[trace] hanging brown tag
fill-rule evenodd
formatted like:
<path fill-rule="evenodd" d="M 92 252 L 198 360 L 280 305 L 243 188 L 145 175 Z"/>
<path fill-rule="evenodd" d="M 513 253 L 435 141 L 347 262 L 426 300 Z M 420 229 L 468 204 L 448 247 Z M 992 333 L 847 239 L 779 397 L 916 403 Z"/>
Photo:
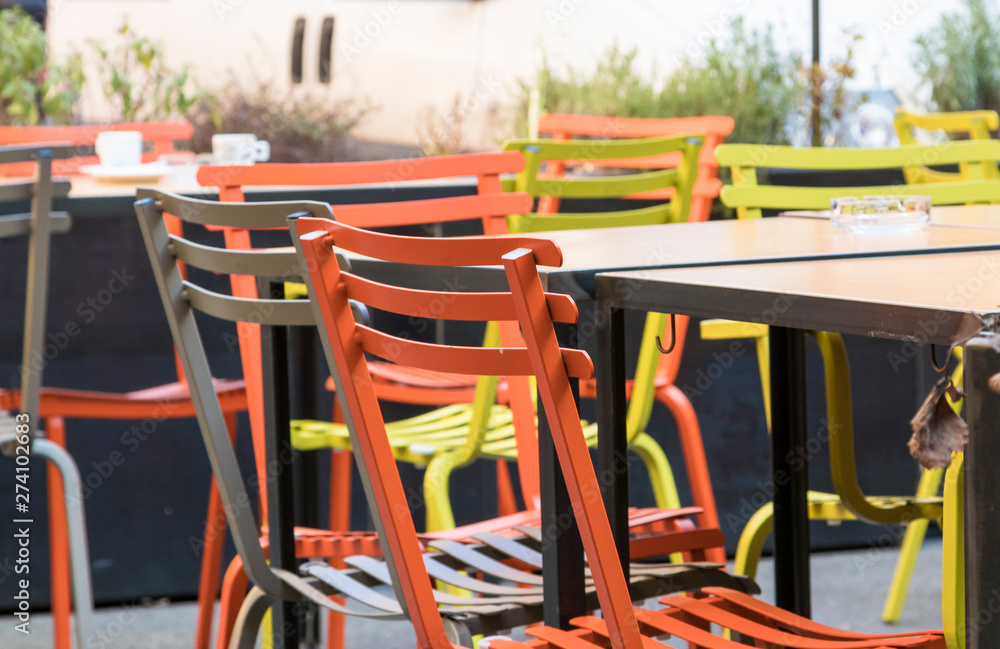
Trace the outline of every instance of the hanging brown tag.
<path fill-rule="evenodd" d="M 952 385 L 950 377 L 945 374 L 934 386 L 910 423 L 913 431 L 908 444 L 912 456 L 924 467 L 930 469 L 947 467 L 951 461 L 952 452 L 963 449 L 968 440 L 968 427 L 964 420 L 954 411 L 947 398 L 949 391 L 954 398 L 961 395 L 958 389 Z"/>

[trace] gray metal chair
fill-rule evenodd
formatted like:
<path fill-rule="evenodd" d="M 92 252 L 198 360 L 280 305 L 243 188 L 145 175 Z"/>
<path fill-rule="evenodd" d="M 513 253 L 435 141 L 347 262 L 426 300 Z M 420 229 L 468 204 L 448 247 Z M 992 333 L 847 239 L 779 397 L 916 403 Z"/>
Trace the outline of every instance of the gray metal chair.
<path fill-rule="evenodd" d="M 332 219 L 330 207 L 323 203 L 218 203 L 186 198 L 142 187 L 137 194 L 136 211 L 176 347 L 191 390 L 202 435 L 225 506 L 230 531 L 246 571 L 255 586 L 242 609 L 230 647 L 252 648 L 262 614 L 275 602 L 308 601 L 320 607 L 347 615 L 391 619 L 409 619 L 392 563 L 366 556 L 342 557 L 348 567 L 340 570 L 320 561 L 309 561 L 296 570 L 287 515 L 291 508 L 281 491 L 282 481 L 290 477 L 281 456 L 290 452 L 289 429 L 275 426 L 277 405 L 270 399 L 266 438 L 269 473 L 274 473 L 268 491 L 270 564 L 261 547 L 255 514 L 228 435 L 219 402 L 212 388 L 211 373 L 196 321 L 196 312 L 230 321 L 262 324 L 265 343 L 279 327 L 314 324 L 314 312 L 309 300 L 247 299 L 217 293 L 181 276 L 179 264 L 216 273 L 267 278 L 272 281 L 298 280 L 308 275 L 299 256 L 287 248 L 256 250 L 227 250 L 199 244 L 169 233 L 163 219 L 164 212 L 196 225 L 250 229 L 279 227 L 292 212 Z M 475 593 L 472 597 L 435 589 L 434 597 L 451 640 L 471 646 L 472 637 L 532 623 L 541 620 L 540 531 L 528 527 L 512 538 L 494 534 L 476 535 L 476 543 L 428 539 L 424 558 L 429 578 Z M 636 565 L 632 571 L 631 594 L 637 600 L 664 593 L 721 585 L 747 592 L 758 592 L 753 582 L 723 573 L 716 564 Z M 363 478 L 377 530 L 384 530 L 383 514 L 374 501 L 368 477 Z M 588 605 L 598 609 L 597 592 L 588 578 Z M 515 559 L 536 569 L 518 569 L 501 562 Z M 392 557 L 383 533 L 379 534 L 383 557 Z M 349 606 L 330 599 L 334 594 L 364 606 Z M 381 586 L 392 586 L 397 597 L 385 596 Z M 354 443 L 355 456 L 360 462 L 362 453 Z M 365 312 L 360 304 L 355 319 Z"/>
<path fill-rule="evenodd" d="M 69 146 L 0 146 L 0 164 L 35 161 L 37 166 L 36 178 L 32 181 L 0 184 L 0 201 L 31 200 L 31 213 L 0 216 L 0 238 L 28 235 L 29 239 L 26 300 L 19 408 L 16 413 L 0 411 L 0 451 L 22 466 L 21 457 L 41 456 L 58 470 L 62 478 L 69 540 L 73 603 L 76 620 L 75 634 L 78 648 L 85 648 L 94 628 L 93 602 L 80 474 L 73 459 L 64 448 L 46 439 L 39 425 L 39 404 L 42 369 L 36 361 L 43 358 L 47 303 L 50 239 L 51 232 L 67 232 L 71 226 L 68 213 L 51 211 L 53 198 L 67 195 L 70 185 L 65 181 L 53 181 L 51 176 L 52 160 L 72 157 L 74 150 Z"/>

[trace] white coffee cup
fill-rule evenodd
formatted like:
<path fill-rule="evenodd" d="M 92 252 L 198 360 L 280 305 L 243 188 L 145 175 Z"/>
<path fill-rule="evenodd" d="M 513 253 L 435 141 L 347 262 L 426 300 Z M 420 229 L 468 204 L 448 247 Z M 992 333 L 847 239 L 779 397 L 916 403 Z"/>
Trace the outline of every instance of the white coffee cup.
<path fill-rule="evenodd" d="M 95 143 L 95 150 L 100 160 L 101 167 L 124 167 L 140 165 L 142 160 L 143 140 L 141 131 L 105 131 L 98 134 Z"/>
<path fill-rule="evenodd" d="M 256 162 L 263 162 L 268 160 L 270 155 L 270 147 L 268 141 L 258 140 L 254 134 L 217 134 L 212 136 L 212 150 L 216 164 L 243 165 L 250 165 Z"/>

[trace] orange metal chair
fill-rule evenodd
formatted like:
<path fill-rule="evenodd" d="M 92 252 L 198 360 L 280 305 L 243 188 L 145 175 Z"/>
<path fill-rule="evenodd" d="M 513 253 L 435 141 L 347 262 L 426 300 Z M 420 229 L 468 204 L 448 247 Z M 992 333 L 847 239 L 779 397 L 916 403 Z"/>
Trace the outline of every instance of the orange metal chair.
<path fill-rule="evenodd" d="M 357 461 L 367 471 L 366 492 L 381 531 L 380 540 L 400 611 L 414 624 L 418 648 L 451 649 L 462 636 L 449 625 L 457 611 L 442 610 L 408 508 L 397 506 L 405 497 L 367 370 L 366 353 L 436 370 L 535 375 L 542 405 L 552 426 L 553 438 L 585 549 L 602 616 L 573 619 L 574 631 L 532 626 L 526 632 L 537 641 L 490 640 L 490 649 L 522 647 L 639 649 L 651 646 L 655 637 L 668 635 L 713 649 L 742 646 L 711 633 L 712 624 L 756 639 L 758 645 L 815 649 L 897 647 L 946 647 L 940 631 L 893 635 L 861 634 L 823 626 L 724 588 L 703 588 L 703 598 L 669 596 L 658 599 L 667 608 L 655 611 L 635 607 L 615 547 L 571 387 L 570 377 L 587 378 L 594 367 L 583 351 L 559 348 L 553 321 L 576 321 L 577 311 L 568 297 L 544 292 L 535 265 L 559 266 L 562 254 L 554 244 L 538 240 L 452 240 L 419 242 L 361 231 L 334 222 L 300 215 L 292 227 L 301 239 L 295 241 L 306 261 L 313 307 L 323 322 L 324 347 L 337 384 L 337 396 L 349 418 Z M 503 264 L 510 287 L 510 294 L 449 294 L 445 318 L 517 320 L 524 334 L 527 347 L 498 350 L 427 345 L 395 338 L 354 321 L 351 299 L 404 314 L 415 313 L 429 296 L 413 291 L 377 284 L 343 271 L 332 252 L 340 249 L 399 263 L 465 266 Z M 346 570 L 335 576 L 314 565 L 305 570 L 336 590 Z M 273 580 L 309 596 L 290 575 L 277 574 Z M 261 583 L 256 590 L 282 596 L 273 588 Z M 474 597 L 465 615 L 476 615 Z"/>
<path fill-rule="evenodd" d="M 174 121 L 106 124 L 70 126 L 0 126 L 0 145 L 28 144 L 60 142 L 77 147 L 93 147 L 99 133 L 106 131 L 138 131 L 142 133 L 144 142 L 152 142 L 152 150 L 143 154 L 143 162 L 154 162 L 159 155 L 176 152 L 175 142 L 189 140 L 195 130 L 190 122 L 179 120 Z M 58 160 L 53 168 L 53 175 L 78 175 L 81 166 L 100 163 L 97 156 L 88 152 L 65 160 Z M 29 164 L 17 163 L 0 166 L 0 176 L 29 176 L 33 171 Z"/>
<path fill-rule="evenodd" d="M 204 165 L 196 173 L 200 185 L 217 187 L 222 202 L 244 202 L 243 186 L 344 186 L 392 182 L 401 186 L 420 181 L 476 177 L 477 195 L 366 204 L 337 205 L 338 219 L 365 228 L 433 224 L 454 221 L 480 220 L 485 234 L 506 234 L 506 214 L 531 210 L 531 200 L 527 195 L 502 192 L 500 175 L 522 171 L 525 162 L 520 154 L 507 152 L 354 163 L 262 164 L 248 166 Z M 371 364 L 379 399 L 422 405 L 445 405 L 475 401 L 475 378 L 452 373 L 414 371 L 386 361 Z M 341 496 L 329 499 L 330 530 L 349 530 L 352 459 L 349 453 L 335 450 L 331 455 L 330 492 Z M 241 322 L 240 347 L 250 397 L 252 429 L 263 430 L 261 425 L 252 425 L 255 420 L 263 421 L 262 401 L 253 406 L 256 394 L 261 394 L 259 327 Z M 219 592 L 217 567 L 210 573 L 206 565 L 199 595 L 199 618 L 196 634 L 196 649 L 208 649 L 215 601 Z M 511 478 L 505 461 L 497 461 L 498 507 L 501 516 L 517 510 Z M 235 561 L 223 581 L 223 610 L 236 610 L 227 603 L 238 590 L 234 581 L 244 573 Z M 236 250 L 251 250 L 249 229 L 225 228 L 226 246 Z M 257 297 L 257 287 L 248 277 L 232 277 L 233 294 L 252 299 Z M 263 442 L 257 438 L 255 445 L 262 504 L 266 502 Z M 228 642 L 228 634 L 219 632 L 217 644 Z M 505 400 L 508 387 L 504 384 L 499 389 Z M 521 423 L 533 427 L 533 421 Z"/>
<path fill-rule="evenodd" d="M 705 139 L 699 159 L 697 180 L 694 186 L 688 222 L 708 221 L 712 203 L 719 195 L 722 185 L 718 177 L 718 164 L 714 151 L 734 129 L 734 119 L 727 116 L 710 116 L 679 118 L 630 118 L 551 113 L 540 116 L 538 127 L 539 135 L 547 135 L 556 141 L 565 141 L 581 137 L 605 139 L 646 138 L 685 135 L 699 135 Z M 679 152 L 659 157 L 638 159 L 587 161 L 596 168 L 656 169 L 677 167 L 681 159 Z M 559 212 L 559 198 L 546 196 L 539 199 L 538 214 L 549 214 Z M 638 199 L 670 200 L 675 190 L 671 188 L 629 196 Z M 551 161 L 546 169 L 546 177 L 561 177 L 569 161 Z"/>
<path fill-rule="evenodd" d="M 195 413 L 184 377 L 178 365 L 178 382 L 126 393 L 111 393 L 98 391 L 43 387 L 40 392 L 39 415 L 44 421 L 48 439 L 65 448 L 66 444 L 65 419 L 134 420 L 192 418 Z M 56 649 L 70 649 L 71 588 L 70 569 L 67 560 L 69 543 L 64 506 L 59 496 L 62 482 L 57 472 L 49 470 L 49 506 L 51 531 L 50 550 L 51 590 L 55 645 Z M 0 127 L 0 142 L 9 141 L 20 143 L 63 139 L 73 145 L 92 144 L 100 130 L 140 130 L 159 147 L 158 152 L 173 148 L 173 140 L 189 138 L 193 129 L 187 121 L 143 124 L 121 124 L 110 126 L 51 127 Z M 201 579 L 218 581 L 223 545 L 221 501 L 213 478 L 210 490 L 203 563 L 215 556 L 214 571 L 204 568 Z M 237 414 L 248 409 L 243 380 L 216 380 L 215 385 L 232 435 L 236 434 Z M 0 390 L 0 410 L 14 410 L 20 407 L 21 396 L 20 389 Z M 63 173 L 74 173 L 88 158 L 74 157 L 54 162 L 53 167 Z M 31 163 L 0 164 L 0 175 L 20 176 L 23 168 L 31 174 Z M 181 221 L 171 218 L 167 223 L 173 233 L 180 234 Z"/>
<path fill-rule="evenodd" d="M 297 276 L 304 273 L 292 252 L 275 249 L 265 251 L 222 249 L 212 250 L 168 234 L 162 222 L 165 211 L 204 225 L 236 229 L 273 227 L 276 216 L 304 206 L 330 215 L 329 207 L 320 203 L 231 205 L 182 198 L 165 192 L 144 189 L 140 191 L 137 210 L 180 357 L 192 385 L 206 386 L 208 371 L 191 307 L 227 319 L 271 325 L 307 323 L 314 316 L 303 300 L 264 300 L 220 295 L 181 279 L 174 267 L 184 263 L 245 278 L 247 272 L 270 276 Z M 220 438 L 217 400 L 210 393 L 196 387 L 203 431 L 214 469 L 221 478 L 231 525 L 242 563 L 232 565 L 226 580 L 235 602 L 242 598 L 240 575 L 243 569 L 256 584 L 273 572 L 264 559 L 242 477 L 235 468 L 232 446 L 225 435 Z M 704 557 L 705 547 L 716 547 L 723 541 L 720 530 L 695 530 L 686 516 L 698 512 L 697 508 L 668 512 L 640 510 L 632 513 L 632 548 L 635 558 L 651 557 L 673 552 L 684 552 L 696 560 Z M 527 512 L 455 530 L 424 536 L 425 542 L 440 548 L 452 557 L 470 556 L 463 548 L 475 548 L 459 542 L 475 535 L 478 544 L 508 546 L 511 535 L 534 547 L 538 541 L 529 530 L 520 536 L 521 526 L 539 522 L 536 512 Z M 745 581 L 712 568 L 636 567 L 636 588 L 665 588 L 660 578 L 677 578 L 673 586 L 685 588 L 720 582 L 745 590 L 754 588 Z M 349 552 L 375 553 L 371 533 L 298 531 L 296 549 L 301 556 L 324 555 L 336 561 Z M 534 587 L 534 592 L 508 588 L 506 603 L 520 603 L 522 594 L 530 605 L 518 618 L 530 623 L 537 614 L 539 576 L 529 547 L 518 542 L 513 554 L 502 554 L 508 561 L 517 555 L 520 565 L 528 564 L 529 571 L 513 571 L 520 583 Z M 467 247 L 472 255 L 481 241 L 493 241 L 494 250 L 518 245 L 519 239 L 473 238 L 453 240 L 429 239 L 457 250 Z M 387 242 L 405 246 L 428 239 L 380 235 L 340 225 L 365 241 Z M 525 362 L 523 351 L 474 348 L 479 356 L 507 358 L 516 364 Z M 487 569 L 476 554 L 474 563 L 456 568 L 451 559 L 446 560 L 454 569 L 472 572 L 503 570 L 494 560 Z M 312 591 L 314 603 L 339 613 L 347 612 L 340 604 Z M 451 347 L 404 341 L 407 348 L 444 350 L 442 360 L 447 361 Z M 575 307 L 563 296 L 554 296 L 564 318 L 575 317 Z M 240 614 L 239 629 L 255 629 L 259 618 Z M 230 606 L 220 622 L 220 640 L 234 620 Z M 421 303 L 437 294 L 415 293 L 403 313 L 413 313 L 414 298 Z M 505 375 L 521 375 L 520 366 L 501 363 L 495 366 Z M 456 581 L 454 570 L 441 579 L 464 589 L 470 580 L 467 576 Z M 362 579 L 361 586 L 366 602 L 386 602 L 385 597 L 367 597 L 372 594 Z M 511 305 L 500 300 L 500 320 L 510 320 Z M 478 307 L 491 302 L 494 296 L 487 294 L 473 300 Z M 423 366 L 427 371 L 449 370 L 442 362 Z M 250 599 L 243 610 L 259 611 L 259 599 Z M 459 263 L 469 255 L 461 252 L 457 259 L 441 258 L 444 263 Z M 478 586 L 484 595 L 496 595 L 496 588 Z M 366 244 L 357 251 L 368 255 L 377 250 Z M 569 359 L 587 359 L 583 352 L 571 352 Z M 449 297 L 442 302 L 450 313 L 454 300 Z M 402 356 L 388 355 L 396 361 L 408 361 L 405 351 Z M 461 294 L 447 293 L 461 304 L 465 301 Z M 351 560 L 376 566 L 363 556 Z M 375 391 L 366 394 L 378 408 Z M 446 593 L 445 600 L 454 602 L 459 596 Z M 357 278 L 346 281 L 371 285 L 368 281 Z M 494 310 L 487 309 L 483 316 L 489 321 Z M 389 461 L 395 472 L 395 459 L 390 452 Z M 337 385 L 338 400 L 344 386 Z M 354 410 L 344 410 L 354 418 Z M 380 544 L 387 538 L 380 533 Z"/>

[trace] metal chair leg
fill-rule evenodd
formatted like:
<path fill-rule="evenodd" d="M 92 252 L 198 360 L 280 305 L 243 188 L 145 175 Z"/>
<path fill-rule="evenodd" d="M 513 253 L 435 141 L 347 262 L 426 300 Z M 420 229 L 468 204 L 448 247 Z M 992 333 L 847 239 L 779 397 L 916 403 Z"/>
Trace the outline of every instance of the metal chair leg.
<path fill-rule="evenodd" d="M 256 586 L 248 593 L 237 617 L 232 637 L 230 641 L 229 649 L 255 649 L 256 641 L 259 629 L 264 616 L 269 610 L 275 599 Z"/>
<path fill-rule="evenodd" d="M 930 522 L 928 518 L 918 518 L 908 524 L 900 548 L 900 554 L 882 615 L 883 621 L 890 624 L 898 623 L 905 603 L 916 562 Z M 937 495 L 943 476 L 943 470 L 923 470 L 916 494 L 917 498 L 929 498 Z"/>
<path fill-rule="evenodd" d="M 44 458 L 57 468 L 62 478 L 69 540 L 74 607 L 76 619 L 75 633 L 77 638 L 78 647 L 86 647 L 95 627 L 92 589 L 80 473 L 69 453 L 62 447 L 44 438 L 36 438 L 32 444 L 32 452 L 36 455 Z"/>
<path fill-rule="evenodd" d="M 943 557 L 942 623 L 948 649 L 965 649 L 966 643 L 965 543 L 964 474 L 964 453 L 956 453 L 950 466 L 946 469 L 944 490 Z"/>
<path fill-rule="evenodd" d="M 748 521 L 740 537 L 735 558 L 734 574 L 745 575 L 751 579 L 755 578 L 764 543 L 773 529 L 773 503 L 767 503 L 755 512 Z"/>

